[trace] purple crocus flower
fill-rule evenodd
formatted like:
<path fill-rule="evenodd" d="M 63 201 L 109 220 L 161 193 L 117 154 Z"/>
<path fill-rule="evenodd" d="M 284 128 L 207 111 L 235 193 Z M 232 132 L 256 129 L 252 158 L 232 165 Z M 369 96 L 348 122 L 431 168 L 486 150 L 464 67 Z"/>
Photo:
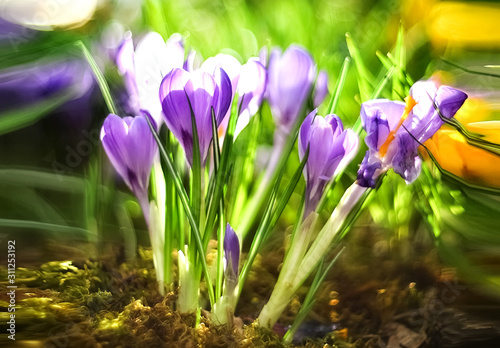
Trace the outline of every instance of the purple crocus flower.
<path fill-rule="evenodd" d="M 361 118 L 363 127 L 367 134 L 365 141 L 369 149 L 368 150 L 358 172 L 358 184 L 365 187 L 374 187 L 379 175 L 391 168 L 409 183 L 413 182 L 419 175 L 421 167 L 421 161 L 418 155 L 418 147 L 432 136 L 444 123 L 439 114 L 446 118 L 452 118 L 467 99 L 467 95 L 463 92 L 448 86 L 437 86 L 435 82 L 430 80 L 415 83 L 410 90 L 410 95 L 406 99 L 406 104 L 398 101 L 382 100 L 373 100 L 363 103 L 361 109 Z"/>
<path fill-rule="evenodd" d="M 148 188 L 149 179 L 153 163 L 158 151 L 156 142 L 149 128 L 147 121 L 144 116 L 130 117 L 122 118 L 113 114 L 109 114 L 105 120 L 101 132 L 101 141 L 110 161 L 118 173 L 138 199 L 147 222 L 149 219 L 149 211 Z"/>
<path fill-rule="evenodd" d="M 125 86 L 129 95 L 129 111 L 135 114 L 139 114 L 141 110 L 147 110 L 152 116 L 158 126 L 161 125 L 162 119 L 161 113 L 162 109 L 158 96 L 158 92 L 162 79 L 174 68 L 182 68 L 184 65 L 184 47 L 182 37 L 178 34 L 174 34 L 165 42 L 159 33 L 153 32 L 149 32 L 139 42 L 134 50 L 132 38 L 130 32 L 121 45 L 117 53 L 116 62 L 120 72 L 124 77 Z"/>
<path fill-rule="evenodd" d="M 312 89 L 315 78 L 316 72 L 313 59 L 309 53 L 304 49 L 295 45 L 291 45 L 283 54 L 276 48 L 272 50 L 269 58 L 268 67 L 269 80 L 267 93 L 273 116 L 280 132 L 284 134 L 288 134 L 292 128 L 300 113 L 304 108 Z"/>
<path fill-rule="evenodd" d="M 203 64 L 201 69 L 206 71 L 212 73 L 218 68 L 222 68 L 228 75 L 231 81 L 233 98 L 236 93 L 239 95 L 238 107 L 240 111 L 235 133 L 235 137 L 247 126 L 252 116 L 256 114 L 262 102 L 267 82 L 267 71 L 257 58 L 250 58 L 246 64 L 242 65 L 235 57 L 225 54 L 219 54 L 214 57 L 208 58 Z M 229 121 L 230 109 L 229 107 L 221 125 L 221 130 L 225 130 Z"/>
<path fill-rule="evenodd" d="M 165 119 L 167 126 L 183 147 L 189 164 L 192 165 L 193 157 L 193 136 L 191 114 L 193 114 L 196 121 L 202 167 L 205 165 L 212 136 L 212 118 L 211 113 L 213 108 L 217 124 L 219 126 L 230 105 L 232 96 L 230 79 L 223 69 L 217 69 L 213 75 L 201 70 L 189 72 L 182 69 L 174 69 L 163 78 L 160 88 L 160 98 Z"/>
<path fill-rule="evenodd" d="M 325 186 L 331 179 L 335 175 L 345 168 L 357 153 L 358 145 L 359 141 L 357 135 L 350 129 L 344 130 L 343 125 L 338 116 L 332 114 L 325 117 L 317 116 L 316 114 L 317 110 L 313 110 L 305 119 L 301 126 L 299 136 L 299 156 L 301 161 L 309 146 L 309 156 L 304 170 L 304 174 L 306 181 L 305 218 L 314 210 L 322 197 Z"/>
<path fill-rule="evenodd" d="M 231 293 L 236 286 L 238 281 L 240 249 L 239 240 L 233 228 L 227 223 L 224 239 L 224 252 L 226 263 L 225 271 L 226 283 L 226 292 Z"/>

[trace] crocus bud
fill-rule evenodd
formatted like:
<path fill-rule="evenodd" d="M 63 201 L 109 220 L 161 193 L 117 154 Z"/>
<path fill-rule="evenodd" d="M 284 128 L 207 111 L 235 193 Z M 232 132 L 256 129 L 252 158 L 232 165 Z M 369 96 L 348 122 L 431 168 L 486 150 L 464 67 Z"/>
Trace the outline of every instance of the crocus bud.
<path fill-rule="evenodd" d="M 391 168 L 409 183 L 413 182 L 419 175 L 421 167 L 421 161 L 418 155 L 418 147 L 432 136 L 444 123 L 441 117 L 452 118 L 466 100 L 468 96 L 463 92 L 448 86 L 438 86 L 431 80 L 416 82 L 410 90 L 410 94 L 406 99 L 406 104 L 398 101 L 382 100 L 373 100 L 363 103 L 361 109 L 361 119 L 363 127 L 367 133 L 365 140 L 368 150 L 358 172 L 358 184 L 365 187 L 374 187 L 379 175 Z"/>
<path fill-rule="evenodd" d="M 280 132 L 288 134 L 292 128 L 300 113 L 304 108 L 312 89 L 316 73 L 314 62 L 310 54 L 304 49 L 296 45 L 292 45 L 283 53 L 277 48 L 272 50 L 269 58 L 268 69 L 268 98 L 273 116 Z"/>
<path fill-rule="evenodd" d="M 149 221 L 149 212 L 148 189 L 149 179 L 154 159 L 157 154 L 158 150 L 156 142 L 150 130 L 146 119 L 142 116 L 121 118 L 113 114 L 109 114 L 105 120 L 101 132 L 101 140 L 106 153 L 110 161 L 115 169 L 138 199 L 143 211 L 146 220 Z"/>
<path fill-rule="evenodd" d="M 325 186 L 331 179 L 335 175 L 345 168 L 357 153 L 359 139 L 356 134 L 350 129 L 344 130 L 341 120 L 335 115 L 328 115 L 324 118 L 316 115 L 316 109 L 305 118 L 301 126 L 299 136 L 299 156 L 301 161 L 309 146 L 309 153 L 307 163 L 304 169 L 304 174 L 306 181 L 305 218 L 314 210 L 322 197 Z"/>
<path fill-rule="evenodd" d="M 226 264 L 225 270 L 226 288 L 227 286 L 226 292 L 230 294 L 236 286 L 238 281 L 239 269 L 239 265 L 240 249 L 239 240 L 233 228 L 227 223 L 224 239 L 224 253 Z"/>
<path fill-rule="evenodd" d="M 217 126 L 219 126 L 231 103 L 231 83 L 226 73 L 221 69 L 217 69 L 213 75 L 201 70 L 190 72 L 180 69 L 173 69 L 163 80 L 160 87 L 160 98 L 166 124 L 183 147 L 189 164 L 192 165 L 193 157 L 193 136 L 191 116 L 195 117 L 198 136 L 201 162 L 204 167 L 212 137 L 212 109 L 214 110 Z"/>

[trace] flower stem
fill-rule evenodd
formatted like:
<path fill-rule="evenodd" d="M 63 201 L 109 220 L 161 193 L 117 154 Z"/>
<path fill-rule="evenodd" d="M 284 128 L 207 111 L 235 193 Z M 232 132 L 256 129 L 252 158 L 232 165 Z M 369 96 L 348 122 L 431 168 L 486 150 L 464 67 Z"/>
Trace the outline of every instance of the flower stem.
<path fill-rule="evenodd" d="M 264 307 L 259 316 L 259 324 L 268 327 L 272 327 L 277 321 L 297 290 L 313 271 L 326 254 L 330 251 L 335 237 L 342 227 L 347 218 L 367 189 L 355 183 L 345 191 L 345 192 L 339 203 L 307 252 L 301 250 L 303 241 L 307 242 L 307 235 L 313 225 L 307 225 L 308 218 L 304 223 L 304 226 L 295 237 L 282 269 L 278 281 L 268 302 Z M 305 254 L 302 258 L 301 253 Z"/>

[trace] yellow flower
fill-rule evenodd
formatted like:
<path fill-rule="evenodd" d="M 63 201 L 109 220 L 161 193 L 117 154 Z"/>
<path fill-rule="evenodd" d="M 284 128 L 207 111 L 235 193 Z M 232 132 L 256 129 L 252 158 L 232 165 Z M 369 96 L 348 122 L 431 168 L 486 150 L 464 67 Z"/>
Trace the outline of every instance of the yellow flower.
<path fill-rule="evenodd" d="M 446 170 L 474 184 L 486 185 L 500 188 L 500 157 L 481 149 L 467 143 L 465 137 L 455 130 L 448 127 L 443 127 L 429 140 L 425 144 L 442 167 Z M 489 120 L 492 114 L 490 106 L 479 99 L 471 98 L 466 101 L 464 105 L 457 114 L 456 118 L 471 132 L 483 135 L 486 140 L 500 144 L 500 121 L 493 121 Z"/>
<path fill-rule="evenodd" d="M 500 47 L 500 32 L 498 29 L 500 14 L 500 5 L 492 3 L 479 3 L 448 1 L 440 2 L 433 6 L 427 21 L 427 30 L 432 42 L 436 46 L 445 46 L 449 44 L 456 46 L 479 47 L 491 48 L 492 46 Z"/>

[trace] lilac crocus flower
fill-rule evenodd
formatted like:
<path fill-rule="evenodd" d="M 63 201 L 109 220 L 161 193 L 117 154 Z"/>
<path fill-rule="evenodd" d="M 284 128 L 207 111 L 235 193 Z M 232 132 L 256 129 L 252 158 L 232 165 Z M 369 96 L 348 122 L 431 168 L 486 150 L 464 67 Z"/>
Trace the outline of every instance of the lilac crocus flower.
<path fill-rule="evenodd" d="M 148 188 L 150 174 L 153 163 L 158 151 L 156 142 L 150 130 L 146 119 L 142 116 L 122 118 L 113 114 L 109 114 L 105 120 L 101 132 L 101 141 L 110 161 L 118 173 L 138 199 L 147 222 L 149 219 L 149 211 Z"/>
<path fill-rule="evenodd" d="M 334 115 L 328 115 L 324 118 L 316 115 L 317 110 L 313 110 L 305 119 L 301 126 L 299 136 L 299 156 L 301 161 L 309 146 L 309 156 L 304 170 L 304 174 L 306 181 L 305 218 L 314 210 L 322 197 L 325 186 L 331 179 L 335 175 L 344 169 L 357 153 L 358 145 L 359 141 L 357 135 L 350 129 L 344 130 L 343 125 L 338 116 Z"/>
<path fill-rule="evenodd" d="M 224 252 L 226 264 L 225 270 L 226 284 L 226 292 L 231 293 L 236 286 L 238 281 L 240 249 L 239 240 L 233 228 L 227 223 L 224 239 Z"/>
<path fill-rule="evenodd" d="M 284 134 L 288 134 L 291 130 L 301 111 L 303 110 L 311 92 L 315 78 L 316 71 L 313 59 L 309 53 L 304 49 L 295 45 L 291 45 L 283 54 L 276 48 L 271 51 L 268 64 L 268 71 L 269 77 L 267 93 L 273 116 L 278 127 L 278 131 Z"/>
<path fill-rule="evenodd" d="M 124 77 L 124 81 L 129 97 L 129 112 L 139 114 L 141 110 L 147 110 L 152 116 L 158 126 L 161 125 L 162 119 L 161 113 L 162 109 L 158 96 L 158 92 L 162 79 L 174 68 L 181 68 L 185 65 L 184 56 L 184 47 L 182 37 L 178 34 L 174 34 L 165 42 L 159 33 L 153 32 L 149 32 L 139 42 L 134 50 L 132 38 L 130 32 L 119 48 L 116 59 L 116 62 L 120 72 Z"/>
<path fill-rule="evenodd" d="M 365 187 L 374 187 L 378 176 L 391 168 L 409 183 L 413 182 L 419 175 L 421 167 L 421 161 L 418 155 L 418 147 L 432 136 L 444 123 L 439 114 L 448 119 L 452 118 L 467 99 L 467 95 L 463 92 L 448 86 L 437 86 L 432 80 L 416 82 L 410 90 L 410 95 L 406 99 L 406 104 L 398 101 L 382 100 L 374 100 L 363 103 L 361 109 L 361 118 L 363 127 L 367 134 L 365 141 L 369 149 L 368 150 L 358 172 L 358 184 Z"/>
<path fill-rule="evenodd" d="M 228 75 L 231 81 L 233 98 L 237 92 L 239 98 L 238 105 L 239 115 L 235 132 L 235 137 L 247 126 L 252 116 L 256 114 L 262 102 L 267 82 L 267 71 L 257 58 L 250 58 L 246 64 L 242 65 L 235 57 L 225 54 L 219 54 L 214 57 L 208 58 L 203 64 L 201 69 L 206 71 L 212 73 L 218 68 L 222 68 Z M 229 108 L 221 124 L 221 130 L 226 130 L 231 109 Z"/>
<path fill-rule="evenodd" d="M 181 69 L 174 69 L 166 75 L 161 84 L 159 93 L 166 124 L 183 147 L 189 164 L 192 165 L 193 157 L 193 136 L 191 114 L 193 114 L 196 121 L 202 167 L 205 165 L 212 136 L 212 107 L 214 111 L 217 125 L 219 126 L 230 105 L 232 96 L 230 79 L 222 69 L 216 69 L 214 76 L 200 69 L 190 72 Z"/>

